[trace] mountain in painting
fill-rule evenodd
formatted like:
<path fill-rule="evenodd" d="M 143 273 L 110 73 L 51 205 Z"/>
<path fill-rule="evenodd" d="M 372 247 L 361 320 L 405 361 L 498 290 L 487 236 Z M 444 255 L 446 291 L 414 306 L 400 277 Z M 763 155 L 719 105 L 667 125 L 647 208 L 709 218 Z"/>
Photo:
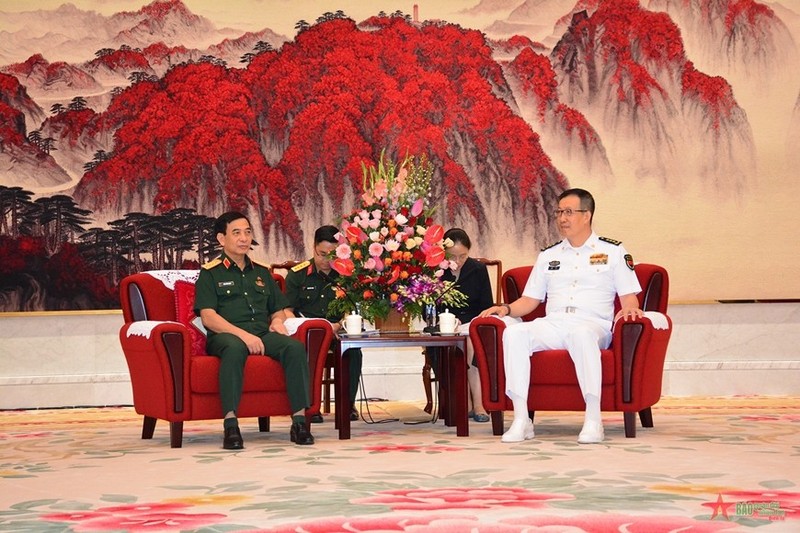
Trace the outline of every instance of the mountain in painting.
<path fill-rule="evenodd" d="M 564 102 L 581 110 L 598 130 L 607 148 L 618 154 L 626 154 L 627 161 L 618 162 L 640 179 L 651 178 L 667 183 L 667 177 L 698 176 L 714 191 L 735 195 L 740 194 L 755 169 L 755 148 L 751 130 L 746 115 L 735 99 L 730 85 L 724 78 L 705 74 L 697 70 L 686 55 L 678 28 L 668 15 L 642 9 L 636 0 L 620 0 L 616 2 L 601 2 L 593 13 L 582 12 L 574 15 L 569 28 L 553 51 L 552 60 L 559 82 L 559 92 Z M 669 185 L 679 189 L 687 184 L 673 180 Z"/>
<path fill-rule="evenodd" d="M 83 62 L 96 51 L 106 48 L 117 49 L 123 46 L 142 49 L 155 43 L 163 43 L 167 46 L 203 49 L 225 40 L 240 37 L 243 32 L 228 28 L 218 30 L 210 20 L 194 14 L 179 0 L 157 0 L 136 11 L 120 12 L 108 17 L 93 11 L 85 11 L 67 3 L 54 10 L 41 10 L 21 12 L 3 12 L 0 5 L 0 16 L 3 20 L 5 29 L 0 32 L 0 65 L 18 63 L 35 54 L 45 55 L 50 61 Z M 270 44 L 278 45 L 287 39 L 272 33 L 270 37 L 276 40 Z"/>
<path fill-rule="evenodd" d="M 683 0 L 650 0 L 648 6 L 649 10 L 667 12 L 681 29 L 687 50 L 691 51 L 694 62 L 701 68 L 726 75 L 742 72 L 752 76 L 764 76 L 786 64 L 797 64 L 797 46 L 783 18 L 777 14 L 775 9 L 764 3 L 752 1 L 708 0 L 687 2 Z M 783 17 L 797 18 L 797 14 L 780 5 Z"/>
<path fill-rule="evenodd" d="M 0 185 L 9 187 L 18 186 L 20 178 L 25 183 L 34 185 L 39 188 L 57 189 L 70 181 L 69 176 L 59 166 L 48 152 L 53 140 L 38 135 L 29 140 L 26 122 L 38 122 L 44 118 L 44 112 L 28 95 L 26 90 L 15 77 L 0 73 Z M 3 170 L 15 168 L 13 174 Z"/>
<path fill-rule="evenodd" d="M 67 92 L 73 92 L 86 94 L 102 90 L 102 86 L 88 73 L 65 62 L 50 63 L 39 53 L 33 55 L 22 63 L 10 65 L 3 68 L 3 72 L 14 76 L 28 88 L 36 88 L 40 94 L 45 93 L 61 94 Z"/>
<path fill-rule="evenodd" d="M 524 35 L 552 46 L 557 39 L 556 35 L 563 33 L 563 28 L 554 27 L 559 21 L 571 18 L 571 14 L 589 9 L 585 4 L 585 0 L 545 0 L 524 0 L 515 2 L 512 10 L 507 10 L 502 18 L 496 20 L 485 29 L 489 35 L 498 36 Z M 600 0 L 587 0 L 596 3 Z M 484 7 L 490 8 L 491 4 Z"/>

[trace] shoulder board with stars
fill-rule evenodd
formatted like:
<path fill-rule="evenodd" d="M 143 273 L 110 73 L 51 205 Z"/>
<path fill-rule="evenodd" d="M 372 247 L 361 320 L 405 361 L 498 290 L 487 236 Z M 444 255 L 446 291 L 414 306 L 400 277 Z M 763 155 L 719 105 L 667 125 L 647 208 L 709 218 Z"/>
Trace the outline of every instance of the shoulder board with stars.
<path fill-rule="evenodd" d="M 209 270 L 217 266 L 223 262 L 220 258 L 216 258 L 202 265 L 201 269 L 202 268 L 206 270 Z"/>
<path fill-rule="evenodd" d="M 255 260 L 251 258 L 251 261 L 254 265 L 258 265 L 267 269 L 268 270 L 270 270 L 270 266 L 266 263 L 262 262 L 258 260 Z"/>
<path fill-rule="evenodd" d="M 541 249 L 540 251 L 544 251 L 554 247 L 564 241 L 558 241 L 546 247 Z"/>
<path fill-rule="evenodd" d="M 606 242 L 615 246 L 619 246 L 621 243 L 621 241 L 605 237 L 599 237 L 599 240 Z"/>
<path fill-rule="evenodd" d="M 302 270 L 310 265 L 310 260 L 306 260 L 300 263 L 299 263 L 290 269 L 294 272 L 298 272 Z"/>

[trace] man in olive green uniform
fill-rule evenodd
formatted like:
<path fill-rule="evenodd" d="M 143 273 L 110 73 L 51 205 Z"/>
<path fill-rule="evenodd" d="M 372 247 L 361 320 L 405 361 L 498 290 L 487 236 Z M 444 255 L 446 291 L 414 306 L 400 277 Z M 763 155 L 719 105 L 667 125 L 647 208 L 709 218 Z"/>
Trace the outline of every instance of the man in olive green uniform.
<path fill-rule="evenodd" d="M 341 316 L 330 316 L 328 312 L 328 304 L 334 297 L 334 279 L 336 275 L 331 269 L 330 262 L 337 243 L 336 235 L 340 229 L 328 224 L 317 229 L 314 236 L 314 255 L 312 259 L 300 263 L 291 269 L 286 278 L 286 293 L 289 308 L 293 310 L 294 315 L 309 318 L 322 318 L 330 320 L 335 332 L 340 329 Z M 350 349 L 348 354 L 350 358 L 350 404 L 354 406 L 358 388 L 362 364 L 362 353 L 360 349 Z M 358 414 L 354 407 L 351 407 L 350 420 L 358 420 Z M 312 422 L 322 422 L 322 415 L 315 415 Z M 291 313 L 287 308 L 287 314 Z"/>
<path fill-rule="evenodd" d="M 220 394 L 224 417 L 224 433 L 223 448 L 228 449 L 242 449 L 243 443 L 236 415 L 242 392 L 244 366 L 248 355 L 266 355 L 280 362 L 284 370 L 290 404 L 293 412 L 290 439 L 298 444 L 314 444 L 314 439 L 306 425 L 305 411 L 309 406 L 309 371 L 306 351 L 302 343 L 289 336 L 284 324 L 287 302 L 274 280 L 268 267 L 251 260 L 247 255 L 253 242 L 251 226 L 247 218 L 239 212 L 226 212 L 215 221 L 214 230 L 218 241 L 223 249 L 222 256 L 202 266 L 196 285 L 195 310 L 208 332 L 207 352 L 221 359 L 219 378 Z"/>

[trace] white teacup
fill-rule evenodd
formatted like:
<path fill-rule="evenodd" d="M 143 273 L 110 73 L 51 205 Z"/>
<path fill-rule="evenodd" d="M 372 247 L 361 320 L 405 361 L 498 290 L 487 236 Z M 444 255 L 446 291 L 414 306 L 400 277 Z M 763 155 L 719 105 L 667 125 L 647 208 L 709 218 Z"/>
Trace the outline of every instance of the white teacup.
<path fill-rule="evenodd" d="M 360 315 L 353 313 L 354 314 L 347 315 L 345 319 L 345 329 L 348 334 L 360 334 L 362 331 L 362 318 Z"/>
<path fill-rule="evenodd" d="M 439 314 L 439 332 L 446 334 L 451 334 L 455 332 L 457 324 L 456 316 L 448 310 L 444 312 Z"/>

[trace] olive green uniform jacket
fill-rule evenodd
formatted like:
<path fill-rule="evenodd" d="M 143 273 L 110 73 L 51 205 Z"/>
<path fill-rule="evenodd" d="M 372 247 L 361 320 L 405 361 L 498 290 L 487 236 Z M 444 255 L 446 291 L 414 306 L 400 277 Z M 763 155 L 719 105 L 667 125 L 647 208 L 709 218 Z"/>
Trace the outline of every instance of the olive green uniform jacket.
<path fill-rule="evenodd" d="M 203 266 L 196 283 L 195 312 L 199 316 L 202 309 L 213 309 L 225 320 L 262 339 L 267 356 L 280 362 L 284 371 L 288 394 L 293 413 L 310 406 L 308 358 L 303 344 L 295 339 L 269 330 L 272 314 L 287 307 L 287 300 L 276 284 L 268 267 L 245 257 L 245 267 L 241 271 L 234 261 L 223 255 Z M 223 415 L 230 411 L 236 411 L 241 398 L 244 368 L 249 351 L 244 342 L 236 335 L 208 330 L 207 352 L 221 358 L 219 384 Z"/>

